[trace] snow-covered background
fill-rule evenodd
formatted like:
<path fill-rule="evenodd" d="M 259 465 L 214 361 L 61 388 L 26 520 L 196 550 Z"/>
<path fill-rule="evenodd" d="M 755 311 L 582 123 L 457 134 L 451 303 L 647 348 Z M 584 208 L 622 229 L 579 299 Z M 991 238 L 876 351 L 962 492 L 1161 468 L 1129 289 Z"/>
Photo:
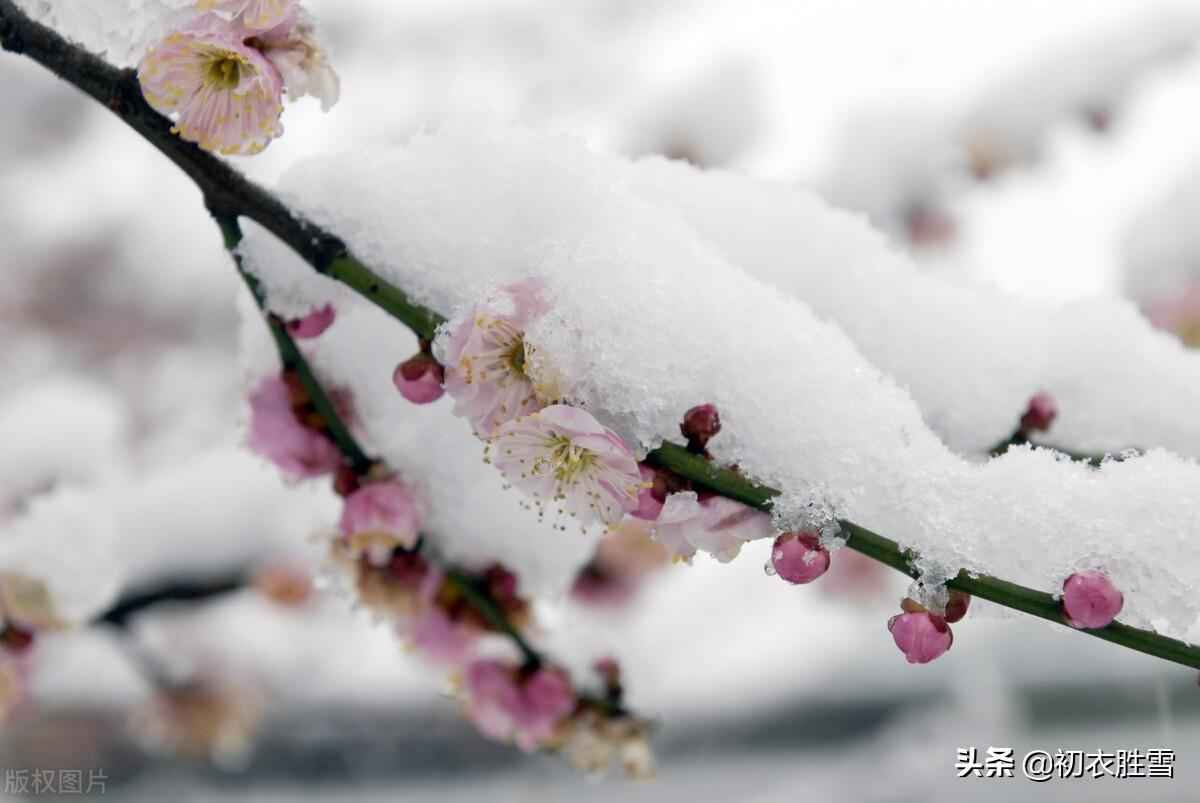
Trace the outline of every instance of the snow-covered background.
<path fill-rule="evenodd" d="M 403 2 L 312 0 L 342 77 L 343 101 L 327 116 L 308 100 L 286 110 L 286 136 L 239 168 L 270 184 L 298 161 L 359 145 L 392 146 L 456 119 L 455 130 L 492 130 L 495 120 L 572 135 L 599 154 L 662 154 L 800 186 L 867 216 L 895 242 L 873 246 L 880 265 L 835 264 L 850 280 L 779 274 L 769 255 L 807 243 L 802 233 L 765 245 L 749 225 L 778 213 L 786 231 L 788 208 L 725 178 L 729 211 L 664 179 L 668 166 L 621 174 L 641 199 L 673 204 L 746 268 L 805 300 L 916 401 L 928 425 L 961 455 L 1001 440 L 1029 382 L 1063 380 L 1055 392 L 1095 413 L 1065 430 L 1083 448 L 1167 446 L 1195 458 L 1197 419 L 1179 406 L 1196 383 L 1195 357 L 1141 328 L 1128 297 L 1157 318 L 1195 294 L 1200 270 L 1194 179 L 1200 156 L 1200 4 L 1133 2 L 718 2 L 714 0 L 418 0 Z M 954 651 L 926 668 L 906 665 L 883 629 L 906 582 L 836 554 L 842 576 L 800 590 L 763 576 L 766 543 L 752 544 L 728 567 L 703 558 L 652 576 L 634 606 L 615 616 L 582 611 L 550 592 L 538 609 L 550 648 L 612 650 L 623 660 L 632 705 L 662 720 L 660 779 L 651 787 L 588 786 L 556 763 L 495 748 L 460 724 L 437 671 L 401 651 L 393 634 L 332 593 L 300 611 L 281 610 L 250 591 L 204 607 L 157 612 L 137 623 L 132 640 L 169 674 L 230 677 L 265 707 L 264 737 L 248 759 L 220 771 L 143 759 L 117 736 L 147 689 L 126 643 L 102 628 L 45 639 L 29 678 L 38 706 L 0 735 L 0 767 L 106 765 L 126 795 L 158 800 L 180 787 L 281 799 L 409 796 L 526 798 L 538 794 L 657 799 L 823 797 L 888 800 L 1011 797 L 1077 798 L 1080 784 L 955 780 L 954 747 L 1178 749 L 1177 780 L 1086 781 L 1092 799 L 1187 799 L 1200 740 L 1200 699 L 1190 672 L 1034 621 L 971 617 L 957 628 Z M 72 572 L 109 565 L 127 590 L 161 577 L 218 575 L 281 560 L 319 567 L 323 553 L 312 539 L 335 519 L 336 501 L 324 488 L 283 485 L 274 470 L 242 449 L 245 367 L 238 345 L 262 340 L 260 329 L 238 334 L 241 290 L 190 182 L 112 117 L 29 62 L 0 58 L 9 112 L 0 118 L 0 263 L 0 516 L 23 522 L 43 505 L 87 512 L 68 519 L 72 538 L 111 538 L 117 554 L 74 561 Z M 133 2 L 142 14 L 107 13 L 120 2 L 43 2 L 124 61 L 166 2 Z M 919 293 L 928 320 L 880 319 L 897 292 Z M 1187 521 L 1186 474 L 1174 473 L 1180 510 L 1146 512 L 1146 530 Z M 1083 364 L 1046 321 L 1065 320 L 1097 344 Z M 984 358 L 1001 378 L 993 385 L 953 381 Z M 1159 587 L 1155 603 L 1194 598 L 1194 586 Z M 454 437 L 446 409 L 429 409 L 420 420 Z M 1045 556 L 1016 543 L 1012 567 L 1036 566 Z M 912 277 L 891 284 L 886 270 L 908 270 L 906 250 L 917 260 Z M 1088 397 L 1082 378 L 1107 371 L 1103 390 Z M 429 185 L 470 167 L 415 173 Z M 1104 412 L 1125 408 L 1143 417 L 1113 422 Z M 502 514 L 464 506 L 455 519 Z M 427 151 L 453 162 L 454 144 Z M 302 195 L 305 172 L 283 182 Z M 395 359 L 412 348 L 399 331 Z M 1120 335 L 1104 341 L 1106 314 Z M 888 324 L 910 334 L 892 344 Z"/>

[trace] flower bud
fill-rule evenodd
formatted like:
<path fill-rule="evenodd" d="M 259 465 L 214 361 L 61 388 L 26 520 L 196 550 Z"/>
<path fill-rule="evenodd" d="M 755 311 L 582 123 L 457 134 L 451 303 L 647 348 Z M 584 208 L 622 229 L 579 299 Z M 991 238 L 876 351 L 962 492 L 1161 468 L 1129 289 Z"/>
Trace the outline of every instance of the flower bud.
<path fill-rule="evenodd" d="M 681 427 L 681 432 L 688 441 L 689 445 L 703 449 L 710 438 L 718 434 L 721 427 L 720 418 L 716 407 L 712 404 L 705 404 L 689 409 L 685 415 Z"/>
<path fill-rule="evenodd" d="M 429 353 L 420 352 L 396 367 L 393 376 L 394 384 L 404 398 L 415 404 L 425 404 L 437 401 L 444 393 L 443 383 L 444 377 L 443 368 Z"/>
<path fill-rule="evenodd" d="M 888 624 L 894 640 L 910 663 L 928 663 L 943 654 L 951 647 L 953 640 L 952 631 L 943 617 L 926 612 L 913 612 L 901 614 L 892 618 Z"/>
<path fill-rule="evenodd" d="M 830 567 L 830 554 L 821 544 L 818 537 L 810 533 L 800 533 L 785 533 L 776 538 L 772 551 L 771 560 L 774 568 L 779 577 L 790 583 L 797 584 L 805 584 L 820 578 Z"/>
<path fill-rule="evenodd" d="M 1057 409 L 1053 397 L 1044 392 L 1037 394 L 1031 398 L 1029 405 L 1020 422 L 1020 432 L 1026 437 L 1035 432 L 1043 432 L 1049 429 L 1057 414 Z"/>
<path fill-rule="evenodd" d="M 948 592 L 948 598 L 945 608 L 944 617 L 947 623 L 954 623 L 959 621 L 966 616 L 971 599 L 971 595 L 966 592 L 951 588 Z"/>
<path fill-rule="evenodd" d="M 1123 603 L 1123 595 L 1107 575 L 1099 571 L 1089 570 L 1071 575 L 1064 583 L 1063 600 L 1063 609 L 1069 624 L 1076 628 L 1099 629 L 1107 627 L 1121 610 Z"/>
<path fill-rule="evenodd" d="M 17 653 L 24 652 L 33 645 L 34 637 L 32 633 L 12 626 L 8 626 L 0 630 L 0 645 L 6 650 L 10 652 Z"/>
<path fill-rule="evenodd" d="M 302 317 L 287 321 L 286 328 L 289 334 L 296 338 L 305 339 L 316 338 L 326 331 L 333 323 L 336 317 L 336 312 L 332 303 L 327 303 L 322 307 L 313 311 Z"/>

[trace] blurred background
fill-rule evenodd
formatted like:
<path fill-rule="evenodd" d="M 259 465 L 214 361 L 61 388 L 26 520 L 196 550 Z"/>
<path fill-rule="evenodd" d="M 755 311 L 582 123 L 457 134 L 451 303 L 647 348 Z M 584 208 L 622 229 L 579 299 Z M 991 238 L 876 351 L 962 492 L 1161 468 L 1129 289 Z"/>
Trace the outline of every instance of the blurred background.
<path fill-rule="evenodd" d="M 622 661 L 631 705 L 657 720 L 658 779 L 651 784 L 585 780 L 562 762 L 487 742 L 459 717 L 439 671 L 404 653 L 393 632 L 330 589 L 315 534 L 336 516 L 328 489 L 289 485 L 241 445 L 247 415 L 237 353 L 239 284 L 191 182 L 107 112 L 28 60 L 0 56 L 7 108 L 0 129 L 0 522 L 64 482 L 94 489 L 120 510 L 124 595 L 171 581 L 233 590 L 39 640 L 32 655 L 0 667 L 0 767 L 103 768 L 108 795 L 127 800 L 527 799 L 538 794 L 587 800 L 795 799 L 908 800 L 990 799 L 1190 800 L 1199 779 L 1200 695 L 1193 673 L 1028 619 L 1007 619 L 983 605 L 959 628 L 952 656 L 922 668 L 906 665 L 883 629 L 908 584 L 901 576 L 842 551 L 828 580 L 802 591 L 763 578 L 768 544 L 751 543 L 729 567 L 705 559 L 652 571 L 612 600 L 586 591 L 537 603 L 548 644 L 569 643 L 575 621 L 605 632 Z M 326 116 L 310 98 L 285 110 L 287 135 L 237 167 L 267 184 L 298 159 L 360 143 L 398 143 L 447 119 L 495 118 L 577 134 L 597 149 L 633 155 L 656 153 L 815 188 L 833 204 L 861 212 L 944 281 L 987 285 L 1050 305 L 1083 297 L 1126 296 L 1159 326 L 1200 347 L 1200 3 L 992 0 L 741 0 L 307 0 L 325 30 L 342 83 L 342 101 Z M 1176 749 L 1175 780 L 955 779 L 956 747 L 1035 749 Z M 162 677 L 193 679 L 195 693 L 165 716 L 155 688 Z"/>

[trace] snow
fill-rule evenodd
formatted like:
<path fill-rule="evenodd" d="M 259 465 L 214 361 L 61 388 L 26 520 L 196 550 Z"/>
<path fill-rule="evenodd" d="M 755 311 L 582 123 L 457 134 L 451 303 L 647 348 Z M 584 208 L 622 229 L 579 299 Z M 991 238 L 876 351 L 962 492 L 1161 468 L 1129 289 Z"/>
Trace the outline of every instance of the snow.
<path fill-rule="evenodd" d="M 1190 490 L 1200 478 L 1200 466 L 1162 449 L 1096 470 L 1024 448 L 982 465 L 952 452 L 926 424 L 908 391 L 948 342 L 953 368 L 926 378 L 923 399 L 963 384 L 961 403 L 984 401 L 979 448 L 1011 430 L 1030 395 L 1044 383 L 1064 411 L 1060 435 L 1081 446 L 1168 443 L 1184 452 L 1200 453 L 1200 430 L 1188 414 L 1200 392 L 1200 360 L 1149 327 L 1128 307 L 1101 304 L 1042 311 L 923 278 L 877 234 L 805 193 L 716 173 L 594 155 L 573 139 L 499 127 L 449 126 L 400 148 L 374 148 L 308 161 L 289 172 L 280 188 L 293 204 L 346 239 L 355 254 L 435 309 L 459 315 L 495 285 L 531 274 L 546 278 L 556 307 L 527 334 L 558 372 L 574 381 L 567 398 L 585 406 L 637 448 L 647 449 L 676 432 L 681 413 L 698 402 L 716 402 L 726 427 L 713 446 L 718 457 L 785 491 L 778 504 L 783 525 L 797 524 L 811 509 L 835 513 L 919 549 L 927 576 L 936 581 L 967 567 L 1054 592 L 1072 569 L 1093 566 L 1107 570 L 1127 593 L 1125 620 L 1183 637 L 1199 613 L 1187 590 L 1200 581 L 1198 548 L 1188 536 L 1200 523 L 1200 502 Z M 360 400 L 366 429 L 393 437 L 402 420 L 428 412 L 379 410 L 391 367 L 405 352 L 363 346 L 394 341 L 382 333 L 353 339 L 349 349 L 325 343 Z M 251 237 L 254 270 L 276 287 L 301 268 L 260 233 Z M 868 309 L 840 307 L 838 322 L 857 335 L 862 348 L 796 296 L 829 310 L 825 297 L 855 298 Z M 490 539 L 531 549 L 532 516 L 513 531 L 486 514 Z M 444 434 L 421 427 L 405 456 L 437 448 L 443 466 L 451 460 Z M 748 274 L 766 263 L 801 276 L 788 294 Z M 886 362 L 888 339 L 925 360 Z M 966 418 L 949 440 L 967 441 Z M 449 528 L 440 535 L 448 542 L 465 533 Z"/>

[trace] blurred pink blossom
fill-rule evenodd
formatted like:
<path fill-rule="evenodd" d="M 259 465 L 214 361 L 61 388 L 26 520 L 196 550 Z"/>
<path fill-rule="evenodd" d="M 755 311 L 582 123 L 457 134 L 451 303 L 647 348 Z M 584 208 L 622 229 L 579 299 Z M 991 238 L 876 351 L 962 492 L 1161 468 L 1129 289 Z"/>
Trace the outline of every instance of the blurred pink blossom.
<path fill-rule="evenodd" d="M 688 560 L 699 550 L 711 553 L 719 562 L 728 562 L 739 554 L 743 542 L 773 536 L 774 529 L 770 516 L 736 501 L 717 495 L 698 496 L 695 492 L 682 492 L 669 495 L 653 530 L 654 537 L 674 556 Z"/>
<path fill-rule="evenodd" d="M 340 523 L 340 530 L 343 538 L 353 552 L 365 555 L 370 564 L 381 567 L 388 565 L 395 548 L 410 549 L 415 547 L 420 535 L 420 520 L 415 500 L 405 486 L 393 480 L 366 484 L 346 496 Z"/>
<path fill-rule="evenodd" d="M 335 444 L 323 433 L 308 427 L 297 417 L 293 405 L 291 389 L 286 381 L 278 375 L 265 377 L 250 397 L 251 415 L 248 444 L 253 451 L 270 460 L 295 478 L 310 478 L 332 473 L 342 465 L 342 456 Z"/>
<path fill-rule="evenodd" d="M 522 679 L 518 670 L 494 660 L 478 660 L 466 667 L 465 683 L 469 716 L 483 734 L 496 740 L 513 741 L 525 752 L 533 752 L 554 734 L 562 720 L 575 709 L 575 698 L 569 680 L 563 671 L 552 668 L 541 668 Z"/>

